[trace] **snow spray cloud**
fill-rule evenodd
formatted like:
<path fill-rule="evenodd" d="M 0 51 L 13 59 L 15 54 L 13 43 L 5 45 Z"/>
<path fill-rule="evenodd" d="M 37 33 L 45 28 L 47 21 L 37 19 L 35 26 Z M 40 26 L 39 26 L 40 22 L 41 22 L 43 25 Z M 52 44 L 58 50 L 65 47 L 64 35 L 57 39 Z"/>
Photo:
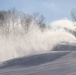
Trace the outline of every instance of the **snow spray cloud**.
<path fill-rule="evenodd" d="M 12 35 L 9 37 L 2 37 L 1 35 L 0 40 L 0 61 L 3 61 L 19 57 L 31 55 L 43 53 L 50 52 L 53 48 L 55 46 L 58 44 L 66 43 L 66 42 L 70 44 L 74 44 L 76 43 L 76 39 L 74 35 L 69 32 L 68 30 L 72 30 L 73 32 L 75 29 L 75 25 L 74 27 L 73 22 L 67 19 L 63 19 L 61 20 L 55 21 L 50 24 L 50 28 L 49 29 L 47 28 L 44 29 L 44 31 L 41 31 L 39 27 L 38 27 L 36 23 L 32 22 L 31 25 L 31 26 L 27 34 L 23 36 L 23 35 L 22 33 L 20 37 L 20 35 L 18 36 L 12 37 Z M 20 24 L 19 26 L 21 27 Z"/>

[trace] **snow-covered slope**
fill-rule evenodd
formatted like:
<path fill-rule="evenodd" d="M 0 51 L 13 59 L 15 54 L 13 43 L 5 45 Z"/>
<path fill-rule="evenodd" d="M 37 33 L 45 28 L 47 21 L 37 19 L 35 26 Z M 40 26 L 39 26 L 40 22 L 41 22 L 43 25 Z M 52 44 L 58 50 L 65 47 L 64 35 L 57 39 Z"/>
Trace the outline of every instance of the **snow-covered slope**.
<path fill-rule="evenodd" d="M 33 27 L 32 30 L 29 31 L 28 34 L 23 37 L 18 37 L 14 38 L 10 37 L 8 38 L 4 38 L 0 37 L 0 61 L 4 61 L 6 62 L 1 62 L 0 65 L 0 75 L 76 75 L 76 39 L 74 35 L 75 34 L 73 34 L 68 31 L 74 31 L 75 33 L 75 26 L 74 26 L 72 21 L 65 19 L 63 20 L 56 21 L 52 23 L 51 24 L 51 28 L 49 29 L 45 29 L 45 31 L 43 32 L 40 31 L 38 27 Z"/>
<path fill-rule="evenodd" d="M 75 51 L 69 52 L 64 51 L 66 52 L 59 52 L 61 51 L 57 52 L 59 51 L 51 53 L 50 53 L 38 55 L 29 57 L 25 58 L 27 57 L 12 60 L 8 61 L 2 65 L 1 64 L 0 71 L 0 75 L 76 75 L 76 52 Z"/>

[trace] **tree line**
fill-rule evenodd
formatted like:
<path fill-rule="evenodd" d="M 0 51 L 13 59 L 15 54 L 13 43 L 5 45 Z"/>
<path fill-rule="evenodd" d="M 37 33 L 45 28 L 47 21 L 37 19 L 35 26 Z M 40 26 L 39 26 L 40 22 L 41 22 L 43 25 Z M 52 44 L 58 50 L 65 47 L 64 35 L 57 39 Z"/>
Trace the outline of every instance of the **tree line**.
<path fill-rule="evenodd" d="M 27 14 L 23 12 L 17 11 L 15 8 L 8 10 L 5 11 L 3 10 L 1 11 L 0 9 L 0 33 L 2 37 L 2 35 L 6 36 L 10 36 L 12 33 L 15 37 L 16 36 L 19 34 L 23 35 L 22 34 L 24 35 L 24 32 L 26 35 L 29 31 L 31 29 L 29 28 L 33 26 L 37 27 L 35 26 L 39 27 L 39 28 L 42 32 L 46 29 L 44 28 L 47 28 L 46 21 L 45 22 L 45 17 L 37 12 L 32 14 Z M 74 8 L 73 10 L 72 8 L 71 15 L 72 19 L 75 25 L 76 23 L 76 8 Z M 72 31 L 70 32 L 76 36 L 76 30 L 72 32 Z"/>
<path fill-rule="evenodd" d="M 6 11 L 0 11 L 0 34 L 7 36 L 10 36 L 12 33 L 15 37 L 19 32 L 19 34 L 23 34 L 22 33 L 23 30 L 25 34 L 26 33 L 27 34 L 32 24 L 33 25 L 37 25 L 40 29 L 42 31 L 46 28 L 46 24 L 44 16 L 39 14 L 40 13 L 28 14 L 27 14 L 23 12 L 19 12 L 15 9 L 14 8 Z"/>

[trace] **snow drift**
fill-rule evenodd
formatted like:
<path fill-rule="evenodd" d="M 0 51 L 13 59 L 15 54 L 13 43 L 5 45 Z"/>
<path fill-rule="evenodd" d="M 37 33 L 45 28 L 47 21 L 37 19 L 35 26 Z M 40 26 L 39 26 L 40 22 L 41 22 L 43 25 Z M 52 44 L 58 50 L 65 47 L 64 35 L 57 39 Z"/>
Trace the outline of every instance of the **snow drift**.
<path fill-rule="evenodd" d="M 54 47 L 59 44 L 65 44 L 74 45 L 76 44 L 76 40 L 75 36 L 71 33 L 70 34 L 69 30 L 74 31 L 75 31 L 75 27 L 76 28 L 73 23 L 73 22 L 67 19 L 61 19 L 63 20 L 59 20 L 54 22 L 50 24 L 50 28 L 48 29 L 46 29 L 43 31 L 40 30 L 39 27 L 38 28 L 35 24 L 34 26 L 35 23 L 33 23 L 33 26 L 32 26 L 27 34 L 21 37 L 21 36 L 14 37 L 10 36 L 9 38 L 5 37 L 2 37 L 1 35 L 0 40 L 0 62 L 3 61 L 4 61 L 15 58 L 20 57 L 32 55 L 36 54 L 47 53 L 51 52 L 51 49 L 52 51 Z"/>

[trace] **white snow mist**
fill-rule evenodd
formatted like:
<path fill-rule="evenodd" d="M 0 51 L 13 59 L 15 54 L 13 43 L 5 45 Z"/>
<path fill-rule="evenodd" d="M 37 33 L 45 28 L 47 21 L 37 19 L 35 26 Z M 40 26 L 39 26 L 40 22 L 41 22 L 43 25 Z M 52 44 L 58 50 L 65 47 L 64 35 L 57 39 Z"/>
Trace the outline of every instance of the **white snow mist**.
<path fill-rule="evenodd" d="M 69 44 L 74 44 L 75 46 L 76 40 L 76 39 L 74 35 L 67 30 L 75 31 L 75 25 L 74 27 L 73 22 L 67 19 L 62 19 L 64 20 L 59 20 L 52 23 L 51 24 L 49 29 L 47 28 L 45 28 L 42 32 L 40 29 L 35 23 L 31 23 L 31 26 L 27 34 L 21 36 L 21 35 L 16 36 L 14 37 L 11 35 L 10 37 L 6 37 L 0 36 L 0 62 L 3 61 L 4 61 L 15 58 L 19 57 L 32 55 L 37 54 L 49 52 L 58 44 L 64 44 L 68 43 Z"/>

